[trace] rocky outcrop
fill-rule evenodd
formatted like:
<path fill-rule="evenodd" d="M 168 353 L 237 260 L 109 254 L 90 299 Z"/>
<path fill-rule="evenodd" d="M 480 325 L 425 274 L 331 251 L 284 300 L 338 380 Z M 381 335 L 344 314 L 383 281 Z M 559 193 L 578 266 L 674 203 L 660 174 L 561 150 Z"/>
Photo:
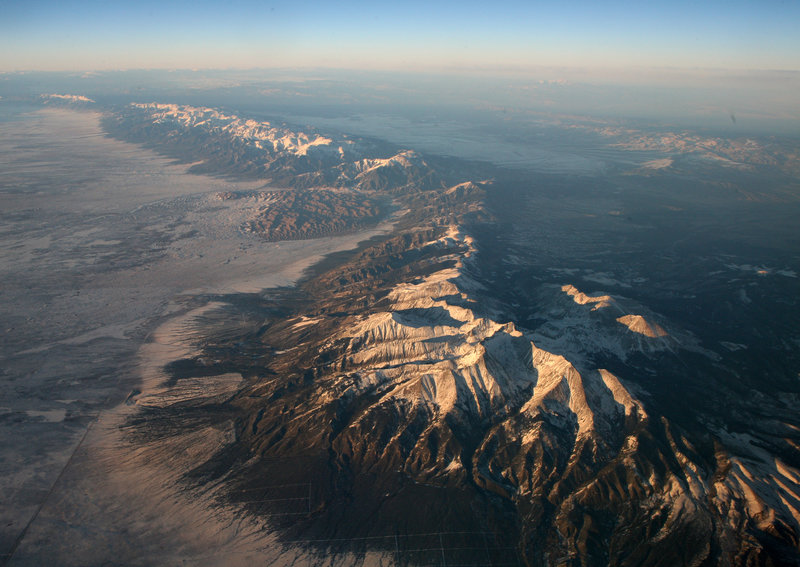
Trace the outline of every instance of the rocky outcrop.
<path fill-rule="evenodd" d="M 265 239 L 271 241 L 305 239 L 351 232 L 377 222 L 383 215 L 385 208 L 376 199 L 352 192 L 318 189 L 300 192 L 290 191 L 267 191 L 254 194 L 230 194 L 219 197 L 226 200 L 235 199 L 248 199 L 253 201 L 253 206 L 247 215 L 249 218 L 242 227 L 243 231 L 261 236 Z"/>

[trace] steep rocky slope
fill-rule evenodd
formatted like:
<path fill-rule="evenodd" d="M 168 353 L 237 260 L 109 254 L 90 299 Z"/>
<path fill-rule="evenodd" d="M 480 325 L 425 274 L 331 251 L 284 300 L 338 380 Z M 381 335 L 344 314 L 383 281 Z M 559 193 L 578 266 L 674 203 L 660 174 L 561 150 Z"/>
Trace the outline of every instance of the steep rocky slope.
<path fill-rule="evenodd" d="M 303 318 L 292 318 L 263 336 L 281 352 L 270 366 L 283 378 L 253 384 L 241 400 L 251 416 L 242 427 L 241 441 L 269 464 L 264 471 L 275 472 L 275 457 L 325 453 L 326 470 L 337 480 L 308 525 L 317 527 L 339 518 L 336 534 L 363 535 L 365 527 L 341 508 L 372 509 L 382 530 L 397 523 L 425 525 L 433 516 L 440 524 L 447 515 L 434 509 L 408 510 L 389 517 L 390 502 L 409 493 L 397 476 L 415 485 L 435 487 L 456 500 L 480 492 L 490 503 L 460 525 L 487 527 L 504 525 L 512 514 L 523 561 L 530 564 L 641 565 L 710 564 L 734 565 L 756 563 L 791 564 L 797 537 L 797 470 L 779 458 L 744 450 L 729 436 L 686 430 L 648 408 L 648 394 L 610 370 L 593 366 L 587 350 L 545 350 L 511 322 L 495 321 L 480 295 L 487 292 L 469 271 L 475 243 L 455 225 L 437 230 L 415 248 L 427 269 L 413 271 L 414 277 L 386 288 L 381 298 L 366 309 L 346 313 L 328 299 Z M 626 315 L 634 324 L 625 326 L 612 317 L 605 322 L 607 337 L 634 335 L 634 340 L 619 340 L 611 352 L 642 355 L 682 347 L 639 315 Z M 258 458 L 246 467 L 245 478 L 261 478 Z M 380 486 L 381 496 L 359 493 L 359 484 Z M 350 493 L 347 503 L 336 500 L 334 492 Z M 782 431 L 796 438 L 790 423 Z"/>

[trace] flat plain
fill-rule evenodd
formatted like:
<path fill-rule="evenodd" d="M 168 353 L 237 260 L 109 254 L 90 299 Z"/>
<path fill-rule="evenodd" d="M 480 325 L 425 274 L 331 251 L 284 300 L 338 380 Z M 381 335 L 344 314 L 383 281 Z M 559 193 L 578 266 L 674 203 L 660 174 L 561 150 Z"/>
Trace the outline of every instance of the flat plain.
<path fill-rule="evenodd" d="M 102 493 L 102 468 L 89 478 L 79 473 L 93 442 L 108 437 L 101 433 L 113 411 L 143 379 L 141 345 L 157 343 L 151 334 L 162 325 L 208 304 L 218 293 L 256 293 L 266 288 L 291 284 L 310 265 L 329 253 L 355 246 L 358 241 L 389 230 L 389 223 L 350 235 L 276 243 L 240 231 L 244 213 L 240 203 L 218 199 L 218 193 L 259 189 L 258 182 L 238 182 L 187 173 L 188 164 L 177 164 L 150 151 L 104 136 L 96 113 L 5 106 L 0 145 L 4 175 L 0 181 L 0 347 L 0 501 L 0 558 L 24 562 L 25 540 L 36 532 L 36 522 L 62 515 L 70 506 L 72 492 Z M 79 519 L 83 531 L 99 530 L 108 518 L 95 514 L 96 525 Z"/>

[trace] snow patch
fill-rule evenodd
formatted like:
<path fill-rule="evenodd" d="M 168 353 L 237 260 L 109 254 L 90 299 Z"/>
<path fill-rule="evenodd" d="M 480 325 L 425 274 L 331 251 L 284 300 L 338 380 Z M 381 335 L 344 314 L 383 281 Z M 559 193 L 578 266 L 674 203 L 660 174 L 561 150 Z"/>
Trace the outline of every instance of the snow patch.
<path fill-rule="evenodd" d="M 633 332 L 652 338 L 663 337 L 668 336 L 668 334 L 663 328 L 656 324 L 649 322 L 643 317 L 639 315 L 633 315 L 629 314 L 616 319 L 616 321 L 624 325 Z"/>
<path fill-rule="evenodd" d="M 610 295 L 604 295 L 592 297 L 580 292 L 574 285 L 569 284 L 562 286 L 561 289 L 575 301 L 575 303 L 582 305 L 591 304 L 595 304 L 592 310 L 603 309 L 601 308 L 609 307 L 614 301 Z"/>
<path fill-rule="evenodd" d="M 44 94 L 39 97 L 47 101 L 62 101 L 76 103 L 95 103 L 96 101 L 87 97 L 82 95 L 60 94 Z"/>

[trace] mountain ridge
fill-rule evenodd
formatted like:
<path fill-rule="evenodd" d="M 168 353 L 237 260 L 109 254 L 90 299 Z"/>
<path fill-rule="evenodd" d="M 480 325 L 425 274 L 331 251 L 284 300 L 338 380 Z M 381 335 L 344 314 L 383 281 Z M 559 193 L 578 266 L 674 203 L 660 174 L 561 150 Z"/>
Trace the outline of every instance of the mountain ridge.
<path fill-rule="evenodd" d="M 610 294 L 589 295 L 571 283 L 542 287 L 536 296 L 540 324 L 529 330 L 514 320 L 512 306 L 498 304 L 477 257 L 484 253 L 471 228 L 493 219 L 482 200 L 491 185 L 439 174 L 424 155 L 355 141 L 340 152 L 332 135 L 290 133 L 203 108 L 132 106 L 107 119 L 110 133 L 153 144 L 163 152 L 207 159 L 201 169 L 252 176 L 302 192 L 331 188 L 351 190 L 354 197 L 391 199 L 404 214 L 393 233 L 311 273 L 296 289 L 263 301 L 272 315 L 257 333 L 242 338 L 234 350 L 221 338 L 205 347 L 224 361 L 219 370 L 235 368 L 248 380 L 228 402 L 237 414 L 235 442 L 197 467 L 195 479 L 225 478 L 231 501 L 269 479 L 309 481 L 317 490 L 307 513 L 279 525 L 290 535 L 361 537 L 415 527 L 436 530 L 445 525 L 502 533 L 527 565 L 797 565 L 800 525 L 799 456 L 800 424 L 784 412 L 780 420 L 767 417 L 776 404 L 766 404 L 752 434 L 739 433 L 725 413 L 713 414 L 711 404 L 686 399 L 687 408 L 666 395 L 658 376 L 675 377 L 689 359 L 701 374 L 725 363 L 689 332 L 627 298 Z M 708 385 L 720 399 L 729 399 L 733 391 L 708 374 Z M 423 510 L 413 504 L 423 493 L 432 500 Z M 738 400 L 739 407 L 753 411 L 751 400 Z M 281 503 L 274 503 L 268 512 L 281 514 Z"/>

